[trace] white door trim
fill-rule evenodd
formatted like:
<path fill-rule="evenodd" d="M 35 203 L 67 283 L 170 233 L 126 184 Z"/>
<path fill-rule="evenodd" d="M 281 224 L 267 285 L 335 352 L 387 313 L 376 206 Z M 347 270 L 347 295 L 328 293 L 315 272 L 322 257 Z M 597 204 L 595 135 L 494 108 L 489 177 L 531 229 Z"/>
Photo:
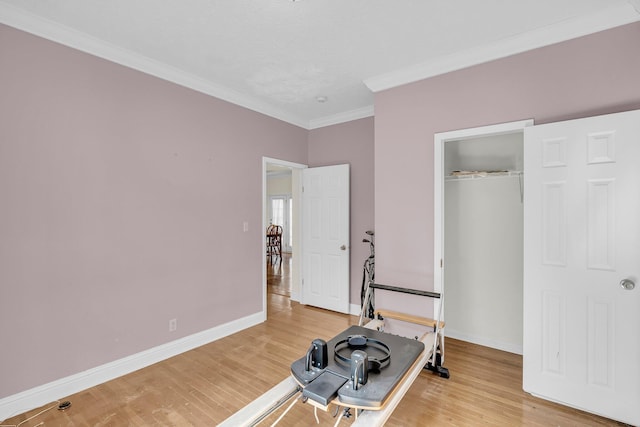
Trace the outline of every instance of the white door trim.
<path fill-rule="evenodd" d="M 265 219 L 267 215 L 267 165 L 272 164 L 280 166 L 292 168 L 292 199 L 301 200 L 302 189 L 299 175 L 301 170 L 308 168 L 308 165 L 262 156 L 262 220 L 261 236 L 262 248 L 262 270 L 263 316 L 265 321 L 267 316 L 267 298 L 266 257 L 264 254 L 264 248 L 266 248 L 266 236 L 264 231 L 268 225 Z M 299 291 L 301 288 L 301 277 L 300 273 L 302 269 L 301 256 L 294 256 L 292 259 L 292 270 L 297 273 L 292 276 L 292 289 L 291 300 L 299 300 Z M 294 230 L 295 239 L 300 243 L 300 224 L 298 220 L 297 230 Z M 301 249 L 299 243 L 296 247 L 296 241 L 293 246 L 299 251 Z M 301 212 L 298 211 L 297 216 L 301 219 Z"/>
<path fill-rule="evenodd" d="M 434 291 L 444 294 L 443 284 L 444 282 L 443 266 L 444 258 L 444 174 L 444 144 L 448 141 L 469 139 L 481 137 L 511 133 L 519 131 L 523 131 L 525 127 L 531 126 L 535 123 L 533 119 L 523 120 L 479 127 L 457 130 L 434 134 L 434 261 Z M 439 300 L 434 299 L 434 313 L 437 313 L 439 308 Z"/>

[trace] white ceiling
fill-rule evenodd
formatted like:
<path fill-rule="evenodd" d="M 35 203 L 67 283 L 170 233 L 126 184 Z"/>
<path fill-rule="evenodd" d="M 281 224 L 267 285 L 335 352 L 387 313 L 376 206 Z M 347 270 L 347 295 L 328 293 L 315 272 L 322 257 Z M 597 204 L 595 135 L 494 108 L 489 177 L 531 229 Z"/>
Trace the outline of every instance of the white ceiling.
<path fill-rule="evenodd" d="M 298 0 L 65 0 L 0 0 L 0 22 L 160 77 L 308 129 L 373 115 L 373 92 L 571 38 L 640 20 L 640 0 Z M 317 102 L 317 96 L 327 97 L 326 103 Z"/>

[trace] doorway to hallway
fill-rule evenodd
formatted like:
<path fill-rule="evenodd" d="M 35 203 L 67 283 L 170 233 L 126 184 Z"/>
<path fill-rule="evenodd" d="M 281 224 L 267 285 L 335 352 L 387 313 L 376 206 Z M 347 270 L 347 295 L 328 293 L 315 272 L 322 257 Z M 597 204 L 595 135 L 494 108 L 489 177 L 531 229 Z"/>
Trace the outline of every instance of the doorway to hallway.
<path fill-rule="evenodd" d="M 267 297 L 270 301 L 275 297 L 286 300 L 287 306 L 290 298 L 293 301 L 300 301 L 301 277 L 300 229 L 301 225 L 300 216 L 300 209 L 301 187 L 300 180 L 301 170 L 308 166 L 282 160 L 263 157 L 263 235 L 263 245 L 265 252 L 263 259 L 263 307 L 267 317 Z M 266 229 L 271 224 L 283 225 L 282 252 L 282 266 L 279 259 L 272 264 L 266 254 Z"/>
<path fill-rule="evenodd" d="M 271 221 L 268 189 L 269 171 L 290 171 L 291 205 L 291 238 L 291 287 L 290 296 L 291 300 L 318 307 L 348 313 L 349 307 L 349 164 L 309 168 L 304 165 L 263 157 L 263 251 L 266 251 L 267 229 Z M 263 258 L 263 310 L 267 318 L 267 257 L 265 252 Z M 285 193 L 289 189 L 277 191 L 272 194 Z"/>

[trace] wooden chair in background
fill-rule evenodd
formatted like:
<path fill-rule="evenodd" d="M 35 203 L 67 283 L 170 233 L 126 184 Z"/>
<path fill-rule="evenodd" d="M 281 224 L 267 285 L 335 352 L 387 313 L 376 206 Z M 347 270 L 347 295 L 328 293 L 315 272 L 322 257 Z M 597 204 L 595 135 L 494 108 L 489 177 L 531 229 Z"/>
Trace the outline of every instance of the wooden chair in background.
<path fill-rule="evenodd" d="M 282 236 L 283 230 L 281 226 L 271 224 L 267 229 L 266 235 L 267 253 L 270 263 L 273 263 L 274 258 L 278 257 L 280 265 L 282 262 Z"/>

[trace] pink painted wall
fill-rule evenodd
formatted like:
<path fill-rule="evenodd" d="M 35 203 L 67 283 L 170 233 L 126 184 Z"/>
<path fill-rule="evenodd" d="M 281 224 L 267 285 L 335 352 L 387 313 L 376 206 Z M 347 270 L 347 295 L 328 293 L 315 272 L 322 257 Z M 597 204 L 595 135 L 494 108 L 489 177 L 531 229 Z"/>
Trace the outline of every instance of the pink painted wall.
<path fill-rule="evenodd" d="M 262 311 L 262 155 L 306 164 L 308 131 L 10 28 L 0 24 L 0 326 L 2 349 L 0 353 L 0 398 Z M 178 318 L 178 331 L 168 333 L 168 321 Z M 243 233 L 243 221 L 249 222 L 249 232 Z"/>
<path fill-rule="evenodd" d="M 640 22 L 625 26 L 428 79 L 379 93 L 375 97 L 375 224 L 377 235 L 376 274 L 379 281 L 424 289 L 433 289 L 433 142 L 435 133 L 531 118 L 538 124 L 640 108 Z"/>
<path fill-rule="evenodd" d="M 430 289 L 433 271 L 433 133 L 528 118 L 539 123 L 640 108 L 639 59 L 640 23 L 631 25 L 411 84 L 375 95 L 376 117 L 308 131 L 0 25 L 0 237 L 0 329 L 4 351 L 0 353 L 0 398 L 233 320 L 261 310 L 261 157 L 266 156 L 315 166 L 351 163 L 352 303 L 358 303 L 362 262 L 368 253 L 361 235 L 375 223 L 377 242 L 377 275 L 380 282 Z M 178 332 L 168 333 L 168 319 L 178 318 Z M 242 221 L 249 221 L 250 232 L 242 233 Z"/>
<path fill-rule="evenodd" d="M 366 231 L 374 229 L 374 119 L 370 117 L 341 124 L 313 130 L 309 134 L 308 157 L 309 167 L 343 164 L 350 164 L 350 195 L 351 199 L 350 210 L 350 268 L 351 272 L 350 283 L 350 298 L 351 304 L 360 305 L 360 293 L 362 277 L 362 266 L 365 260 L 369 255 L 369 245 L 362 242 Z"/>

